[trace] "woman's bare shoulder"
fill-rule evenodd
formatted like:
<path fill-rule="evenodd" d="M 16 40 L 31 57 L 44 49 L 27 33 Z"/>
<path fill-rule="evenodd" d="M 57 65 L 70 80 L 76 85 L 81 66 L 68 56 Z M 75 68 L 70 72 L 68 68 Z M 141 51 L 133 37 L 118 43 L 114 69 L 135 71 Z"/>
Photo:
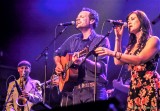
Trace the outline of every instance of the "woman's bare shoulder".
<path fill-rule="evenodd" d="M 155 36 L 152 36 L 148 39 L 147 44 L 160 44 L 160 40 L 159 37 Z"/>

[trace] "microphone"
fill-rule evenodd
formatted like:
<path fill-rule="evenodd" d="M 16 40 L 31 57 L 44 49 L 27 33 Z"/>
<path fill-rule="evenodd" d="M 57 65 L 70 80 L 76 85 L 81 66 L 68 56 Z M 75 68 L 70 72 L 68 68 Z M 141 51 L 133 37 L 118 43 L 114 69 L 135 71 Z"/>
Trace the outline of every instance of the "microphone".
<path fill-rule="evenodd" d="M 113 20 L 110 19 L 106 20 L 114 25 L 114 26 L 119 25 L 121 26 L 124 25 L 124 27 L 127 27 L 127 22 L 121 22 L 117 20 Z"/>
<path fill-rule="evenodd" d="M 159 21 L 160 21 L 160 15 L 159 13 L 158 17 L 155 18 L 152 22 L 153 26 L 154 25 Z"/>
<path fill-rule="evenodd" d="M 75 21 L 70 21 L 72 22 L 61 23 L 57 26 L 65 26 L 74 25 L 75 23 Z"/>

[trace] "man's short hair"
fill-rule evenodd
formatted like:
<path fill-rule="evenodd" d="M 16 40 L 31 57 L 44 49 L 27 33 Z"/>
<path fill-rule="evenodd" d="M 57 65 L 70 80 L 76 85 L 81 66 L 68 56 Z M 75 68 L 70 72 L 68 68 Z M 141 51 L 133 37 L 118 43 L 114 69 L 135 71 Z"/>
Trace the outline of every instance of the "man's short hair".
<path fill-rule="evenodd" d="M 86 7 L 82 8 L 82 11 L 86 11 L 90 12 L 90 19 L 94 19 L 95 21 L 95 23 L 93 25 L 94 30 L 97 26 L 98 28 L 99 17 L 98 13 L 94 10 L 89 8 L 84 8 Z"/>

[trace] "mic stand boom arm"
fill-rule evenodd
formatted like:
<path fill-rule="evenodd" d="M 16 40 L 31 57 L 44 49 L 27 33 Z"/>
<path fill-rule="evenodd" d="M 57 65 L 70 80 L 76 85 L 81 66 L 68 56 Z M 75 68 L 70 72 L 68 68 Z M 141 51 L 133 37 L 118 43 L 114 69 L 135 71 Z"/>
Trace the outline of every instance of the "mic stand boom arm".
<path fill-rule="evenodd" d="M 44 77 L 45 75 L 44 80 L 44 88 L 43 99 L 43 103 L 45 103 L 45 100 L 46 96 L 45 98 L 46 92 L 46 82 L 47 68 L 47 64 L 48 54 L 48 50 L 51 45 L 55 43 L 54 42 L 58 37 L 59 36 L 67 29 L 67 26 L 66 26 L 61 30 L 63 31 L 60 31 L 57 35 L 55 34 L 56 35 L 53 40 L 49 43 L 49 45 L 45 48 L 44 49 L 37 57 L 36 60 L 37 61 L 43 56 L 45 56 L 45 67 L 44 65 L 45 72 L 45 74 Z M 57 29 L 57 26 L 56 27 Z M 54 47 L 55 47 L 55 46 L 54 45 Z"/>
<path fill-rule="evenodd" d="M 63 30 L 59 32 L 56 36 L 49 44 L 45 49 L 44 47 L 44 50 L 37 56 L 36 61 L 38 61 L 41 57 L 46 55 L 46 53 L 49 48 L 60 35 L 67 29 L 67 26 L 66 26 L 62 29 Z"/>

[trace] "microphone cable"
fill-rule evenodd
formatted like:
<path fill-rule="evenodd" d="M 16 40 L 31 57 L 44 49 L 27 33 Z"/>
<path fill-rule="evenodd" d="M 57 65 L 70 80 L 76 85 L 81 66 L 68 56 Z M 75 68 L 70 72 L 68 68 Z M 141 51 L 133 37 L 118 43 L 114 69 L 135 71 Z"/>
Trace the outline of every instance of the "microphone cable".
<path fill-rule="evenodd" d="M 8 90 L 8 81 L 12 76 L 15 80 L 15 76 L 13 75 L 11 75 L 7 78 L 6 83 L 6 90 Z"/>
<path fill-rule="evenodd" d="M 105 20 L 102 25 L 100 34 L 102 35 L 105 23 L 106 23 L 106 20 Z"/>

